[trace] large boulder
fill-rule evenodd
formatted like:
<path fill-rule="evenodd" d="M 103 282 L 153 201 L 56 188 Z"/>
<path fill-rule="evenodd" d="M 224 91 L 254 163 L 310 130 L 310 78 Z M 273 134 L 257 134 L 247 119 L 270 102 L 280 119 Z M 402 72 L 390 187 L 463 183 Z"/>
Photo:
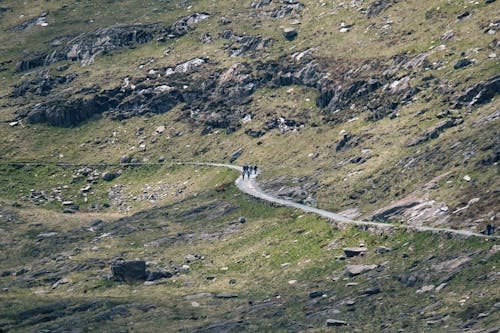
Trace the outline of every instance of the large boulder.
<path fill-rule="evenodd" d="M 139 260 L 133 261 L 120 261 L 113 263 L 111 267 L 112 275 L 113 280 L 123 282 L 144 281 L 147 277 L 146 269 L 146 265 L 145 261 Z"/>

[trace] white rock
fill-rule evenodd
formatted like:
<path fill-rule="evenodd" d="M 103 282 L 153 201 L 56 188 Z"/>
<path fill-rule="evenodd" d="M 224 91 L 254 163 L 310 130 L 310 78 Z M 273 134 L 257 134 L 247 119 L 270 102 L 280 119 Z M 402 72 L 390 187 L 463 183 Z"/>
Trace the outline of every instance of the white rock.
<path fill-rule="evenodd" d="M 469 182 L 473 179 L 468 175 L 465 175 L 463 178 L 465 181 Z"/>

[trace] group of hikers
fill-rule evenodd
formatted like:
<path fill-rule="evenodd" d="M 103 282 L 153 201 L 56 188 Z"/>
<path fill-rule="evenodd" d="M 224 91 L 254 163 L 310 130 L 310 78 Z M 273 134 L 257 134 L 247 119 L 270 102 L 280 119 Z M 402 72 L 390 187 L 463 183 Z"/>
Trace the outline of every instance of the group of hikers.
<path fill-rule="evenodd" d="M 247 180 L 248 178 L 249 180 L 252 173 L 256 175 L 257 173 L 257 166 L 255 165 L 245 165 L 247 164 L 243 165 L 242 174 L 242 179 L 245 180 L 245 176 L 247 176 Z"/>

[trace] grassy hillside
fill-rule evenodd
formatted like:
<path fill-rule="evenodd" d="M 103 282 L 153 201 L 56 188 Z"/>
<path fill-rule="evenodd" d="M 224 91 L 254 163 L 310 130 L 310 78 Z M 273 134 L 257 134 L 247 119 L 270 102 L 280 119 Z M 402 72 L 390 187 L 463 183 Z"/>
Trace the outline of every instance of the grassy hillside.
<path fill-rule="evenodd" d="M 483 233 L 489 223 L 498 230 L 499 147 L 497 94 L 499 90 L 498 19 L 500 8 L 497 1 L 368 0 L 364 1 L 208 1 L 27 1 L 0 0 L 0 184 L 1 274 L 0 331 L 63 331 L 75 327 L 85 331 L 215 331 L 324 331 L 327 319 L 345 320 L 350 326 L 327 329 L 343 331 L 454 331 L 493 328 L 498 320 L 497 240 L 453 239 L 431 234 L 348 229 L 310 215 L 257 202 L 237 192 L 232 183 L 237 174 L 226 170 L 176 165 L 177 161 L 228 162 L 235 151 L 242 150 L 234 164 L 257 164 L 262 172 L 258 179 L 261 187 L 277 195 L 361 219 L 464 229 Z M 118 258 L 150 261 L 149 271 L 161 267 L 176 274 L 148 285 L 109 281 L 110 267 Z M 343 248 L 363 243 L 369 248 L 365 256 L 342 260 Z M 368 272 L 352 278 L 343 271 L 349 264 L 378 265 Z M 191 253 L 205 257 L 189 263 L 184 258 Z M 284 29 L 294 29 L 296 36 L 284 37 Z M 382 246 L 392 249 L 384 254 L 376 251 Z"/>

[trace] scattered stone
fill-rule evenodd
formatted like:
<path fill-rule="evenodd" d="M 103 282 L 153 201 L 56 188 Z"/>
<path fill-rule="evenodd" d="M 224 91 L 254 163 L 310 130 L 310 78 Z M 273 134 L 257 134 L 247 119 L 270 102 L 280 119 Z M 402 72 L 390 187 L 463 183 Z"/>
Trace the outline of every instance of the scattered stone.
<path fill-rule="evenodd" d="M 426 285 L 422 287 L 423 288 L 417 290 L 416 293 L 419 294 L 429 292 L 433 290 L 434 290 L 435 286 L 435 285 L 430 284 L 432 285 Z"/>
<path fill-rule="evenodd" d="M 102 174 L 102 179 L 106 181 L 111 181 L 118 177 L 119 175 L 118 173 L 112 172 L 106 172 Z"/>
<path fill-rule="evenodd" d="M 64 279 L 61 279 L 54 283 L 51 287 L 52 289 L 56 289 L 59 285 L 63 284 L 67 284 L 71 282 L 71 280 L 67 278 L 62 278 Z"/>
<path fill-rule="evenodd" d="M 440 40 L 443 41 L 447 41 L 452 39 L 455 35 L 455 34 L 453 30 L 450 30 L 446 32 L 441 36 Z"/>
<path fill-rule="evenodd" d="M 244 149 L 240 148 L 238 149 L 232 153 L 229 159 L 229 162 L 232 163 L 236 161 L 242 154 Z"/>
<path fill-rule="evenodd" d="M 356 276 L 362 274 L 363 274 L 374 269 L 378 267 L 378 265 L 347 265 L 344 274 L 350 277 Z"/>
<path fill-rule="evenodd" d="M 165 278 L 170 278 L 174 275 L 164 269 L 159 269 L 161 270 L 150 272 L 148 274 L 146 280 L 149 281 L 153 281 Z"/>
<path fill-rule="evenodd" d="M 165 126 L 158 126 L 155 131 L 155 133 L 160 134 L 162 134 L 165 130 Z"/>
<path fill-rule="evenodd" d="M 123 282 L 130 282 L 140 280 L 146 280 L 147 276 L 146 269 L 146 265 L 145 261 L 141 260 L 134 261 L 120 261 L 113 263 L 111 267 L 112 275 L 112 279 L 116 281 Z"/>
<path fill-rule="evenodd" d="M 472 64 L 473 63 L 470 59 L 464 58 L 463 59 L 459 59 L 454 65 L 453 68 L 456 70 L 466 67 Z"/>
<path fill-rule="evenodd" d="M 389 252 L 392 250 L 391 248 L 383 246 L 379 247 L 376 251 L 376 252 L 381 254 Z"/>
<path fill-rule="evenodd" d="M 311 292 L 309 295 L 309 298 L 313 299 L 315 298 L 322 297 L 324 293 L 321 291 L 313 291 L 315 292 Z"/>
<path fill-rule="evenodd" d="M 297 280 L 290 280 L 289 279 L 288 284 L 293 285 L 297 283 Z"/>
<path fill-rule="evenodd" d="M 64 206 L 69 206 L 73 205 L 73 201 L 69 201 L 70 200 L 66 201 L 63 201 L 62 204 Z"/>
<path fill-rule="evenodd" d="M 245 217 L 239 217 L 238 222 L 242 224 L 246 223 L 246 221 Z"/>
<path fill-rule="evenodd" d="M 363 255 L 366 253 L 367 249 L 363 247 L 351 247 L 347 248 L 344 248 L 343 250 L 347 258 Z"/>
<path fill-rule="evenodd" d="M 125 155 L 120 158 L 120 163 L 130 163 L 132 161 L 132 157 L 128 155 Z"/>
<path fill-rule="evenodd" d="M 439 292 L 447 286 L 447 283 L 443 283 L 441 284 L 437 287 L 435 288 L 435 292 Z"/>
<path fill-rule="evenodd" d="M 217 294 L 213 297 L 220 299 L 228 299 L 237 298 L 238 296 L 237 294 L 227 293 L 220 293 L 218 294 Z"/>
<path fill-rule="evenodd" d="M 295 28 L 284 28 L 283 30 L 283 34 L 284 38 L 290 41 L 294 39 L 298 34 Z"/>
<path fill-rule="evenodd" d="M 12 121 L 14 122 L 10 122 L 9 125 L 10 127 L 14 127 L 20 124 L 19 123 L 18 121 Z"/>
<path fill-rule="evenodd" d="M 362 293 L 364 295 L 374 295 L 380 293 L 381 291 L 379 287 L 373 287 L 365 289 Z"/>
<path fill-rule="evenodd" d="M 326 326 L 328 327 L 332 327 L 347 326 L 348 324 L 347 322 L 339 320 L 331 319 L 327 319 L 326 322 Z"/>
<path fill-rule="evenodd" d="M 201 306 L 200 305 L 198 302 L 194 301 L 192 301 L 191 304 L 191 306 L 196 308 Z"/>

